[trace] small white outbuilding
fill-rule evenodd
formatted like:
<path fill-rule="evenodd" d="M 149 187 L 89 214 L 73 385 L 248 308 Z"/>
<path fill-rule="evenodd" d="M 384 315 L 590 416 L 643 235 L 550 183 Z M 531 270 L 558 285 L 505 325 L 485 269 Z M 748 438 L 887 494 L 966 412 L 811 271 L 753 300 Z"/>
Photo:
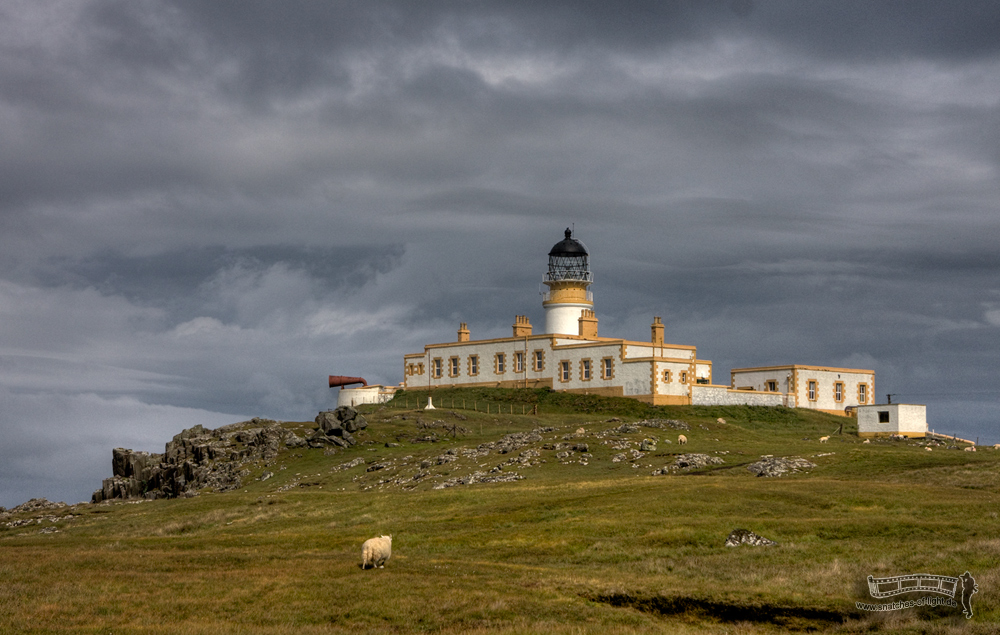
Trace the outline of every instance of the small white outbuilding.
<path fill-rule="evenodd" d="M 368 386 L 351 388 L 343 388 L 338 391 L 337 402 L 337 406 L 347 406 L 354 407 L 366 404 L 379 404 L 384 403 L 392 399 L 397 389 L 395 386 L 372 385 Z"/>
<path fill-rule="evenodd" d="M 857 410 L 858 433 L 861 438 L 882 437 L 897 435 L 921 438 L 927 435 L 926 406 L 913 404 L 876 404 L 874 405 L 858 405 Z"/>

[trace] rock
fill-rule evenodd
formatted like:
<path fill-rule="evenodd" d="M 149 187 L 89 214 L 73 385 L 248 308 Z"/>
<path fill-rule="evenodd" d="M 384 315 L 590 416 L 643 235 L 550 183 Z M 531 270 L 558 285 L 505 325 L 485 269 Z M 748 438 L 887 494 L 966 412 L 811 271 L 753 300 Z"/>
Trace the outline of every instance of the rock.
<path fill-rule="evenodd" d="M 209 430 L 200 425 L 184 430 L 167 443 L 163 455 L 117 448 L 112 451 L 112 477 L 104 480 L 101 488 L 93 493 L 93 503 L 114 499 L 145 499 L 170 498 L 195 495 L 197 490 L 207 488 L 222 492 L 239 488 L 250 472 L 244 465 L 274 460 L 283 445 L 298 447 L 315 442 L 313 436 L 303 439 L 269 419 L 255 418 L 249 421 Z"/>
<path fill-rule="evenodd" d="M 639 426 L 636 424 L 629 423 L 625 423 L 620 426 L 612 430 L 611 432 L 619 434 L 630 434 L 635 433 L 639 431 Z"/>
<path fill-rule="evenodd" d="M 748 466 L 747 469 L 755 474 L 759 477 L 779 477 L 787 473 L 795 473 L 802 469 L 808 469 L 816 467 L 817 465 L 803 458 L 795 457 L 784 458 L 778 457 L 765 456 L 758 461 Z"/>
<path fill-rule="evenodd" d="M 716 465 L 725 464 L 722 459 L 705 454 L 695 453 L 677 455 L 674 465 L 669 465 L 652 472 L 652 475 L 666 475 L 679 470 L 688 470 L 702 468 L 712 465 Z"/>
<path fill-rule="evenodd" d="M 579 443 L 572 446 L 572 449 L 577 452 L 585 453 L 589 451 L 589 446 L 585 443 Z"/>
<path fill-rule="evenodd" d="M 489 473 L 477 471 L 470 475 L 463 477 L 456 477 L 435 485 L 432 489 L 441 489 L 461 485 L 467 485 L 477 483 L 495 483 L 512 482 L 525 478 L 515 472 L 493 472 Z"/>
<path fill-rule="evenodd" d="M 736 547 L 742 544 L 747 544 L 753 546 L 772 546 L 777 544 L 777 543 L 758 535 L 751 531 L 744 529 L 735 529 L 730 533 L 725 542 L 725 547 Z"/>
<path fill-rule="evenodd" d="M 639 426 L 662 429 L 667 428 L 678 430 L 689 430 L 690 426 L 687 422 L 679 420 L 667 419 L 650 419 L 637 422 Z"/>
<path fill-rule="evenodd" d="M 343 426 L 341 421 L 336 416 L 333 411 L 327 411 L 323 412 L 320 412 L 315 419 L 318 429 L 327 435 L 335 435 L 334 430 L 341 430 Z"/>
<path fill-rule="evenodd" d="M 538 442 L 542 440 L 541 433 L 550 430 L 540 429 L 536 429 L 530 432 L 514 433 L 506 435 L 496 442 L 483 443 L 478 446 L 479 451 L 495 451 L 500 454 L 504 454 L 514 452 L 529 444 Z"/>
<path fill-rule="evenodd" d="M 51 502 L 44 498 L 33 498 L 28 501 L 5 511 L 9 514 L 14 514 L 28 512 L 34 512 L 48 510 L 61 509 L 69 506 L 64 502 Z"/>
<path fill-rule="evenodd" d="M 654 441 L 650 439 L 644 439 L 640 444 L 639 450 L 642 452 L 652 452 L 656 450 L 656 446 Z"/>
<path fill-rule="evenodd" d="M 678 468 L 685 469 L 702 468 L 711 465 L 725 464 L 722 459 L 705 454 L 692 453 L 690 454 L 683 454 L 676 457 L 675 464 Z"/>

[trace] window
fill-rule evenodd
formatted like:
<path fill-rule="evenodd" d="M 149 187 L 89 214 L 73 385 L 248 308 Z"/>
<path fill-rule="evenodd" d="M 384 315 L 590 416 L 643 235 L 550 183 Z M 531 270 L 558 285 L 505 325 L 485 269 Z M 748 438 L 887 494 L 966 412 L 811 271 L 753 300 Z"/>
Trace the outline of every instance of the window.
<path fill-rule="evenodd" d="M 858 384 L 858 400 L 859 404 L 867 404 L 867 384 Z"/>
<path fill-rule="evenodd" d="M 443 373 L 443 363 L 441 358 L 434 358 L 432 361 L 432 377 L 437 378 L 441 378 Z"/>
<path fill-rule="evenodd" d="M 662 375 L 663 379 L 663 383 L 671 383 L 672 379 L 672 374 L 670 370 L 664 370 Z"/>
<path fill-rule="evenodd" d="M 834 395 L 835 401 L 839 403 L 843 402 L 844 392 L 844 386 L 843 382 L 835 382 L 834 387 Z"/>
<path fill-rule="evenodd" d="M 614 375 L 613 370 L 613 358 L 602 358 L 602 379 L 608 380 L 613 378 Z"/>
<path fill-rule="evenodd" d="M 686 371 L 682 371 L 681 373 L 680 371 L 680 380 L 679 378 L 680 383 L 685 384 L 687 383 L 687 373 Z"/>
<path fill-rule="evenodd" d="M 524 373 L 524 352 L 516 352 L 515 355 L 514 373 Z"/>
<path fill-rule="evenodd" d="M 533 353 L 533 370 L 537 372 L 544 370 L 544 351 L 540 350 L 535 350 Z"/>
<path fill-rule="evenodd" d="M 560 361 L 560 382 L 566 382 L 570 381 L 571 376 L 570 361 Z"/>
<path fill-rule="evenodd" d="M 584 381 L 590 381 L 592 377 L 592 361 L 589 359 L 581 360 L 581 379 Z"/>
<path fill-rule="evenodd" d="M 473 376 L 478 375 L 479 369 L 479 359 L 478 355 L 471 355 L 469 358 L 469 375 Z"/>
<path fill-rule="evenodd" d="M 807 382 L 808 398 L 809 401 L 815 401 L 816 399 L 817 382 L 815 380 L 811 380 Z"/>
<path fill-rule="evenodd" d="M 449 357 L 449 377 L 455 377 L 459 375 L 459 357 Z"/>
<path fill-rule="evenodd" d="M 504 353 L 497 353 L 495 357 L 495 371 L 497 374 L 501 374 L 505 373 L 505 357 Z"/>
<path fill-rule="evenodd" d="M 771 392 L 777 392 L 777 380 L 767 380 L 766 383 L 766 391 Z"/>
<path fill-rule="evenodd" d="M 878 411 L 879 423 L 890 423 L 890 415 L 889 411 Z"/>

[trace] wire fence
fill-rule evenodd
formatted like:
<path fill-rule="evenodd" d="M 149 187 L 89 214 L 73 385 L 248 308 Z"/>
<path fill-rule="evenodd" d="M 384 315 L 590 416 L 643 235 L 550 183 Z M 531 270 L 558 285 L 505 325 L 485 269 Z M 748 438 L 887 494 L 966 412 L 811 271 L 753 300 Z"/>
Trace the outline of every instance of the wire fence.
<path fill-rule="evenodd" d="M 408 409 L 434 409 L 471 410 L 488 414 L 538 415 L 538 404 L 532 404 L 483 400 L 472 400 L 464 398 L 451 398 L 447 397 L 437 398 L 432 396 L 428 399 L 415 396 L 406 396 L 398 397 L 382 405 L 389 408 Z"/>

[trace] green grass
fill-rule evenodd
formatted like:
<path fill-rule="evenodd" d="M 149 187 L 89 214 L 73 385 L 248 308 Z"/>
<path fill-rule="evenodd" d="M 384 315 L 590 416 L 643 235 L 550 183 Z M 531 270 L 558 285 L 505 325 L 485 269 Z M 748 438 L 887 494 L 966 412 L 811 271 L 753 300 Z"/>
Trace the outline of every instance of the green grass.
<path fill-rule="evenodd" d="M 932 450 L 910 443 L 860 443 L 851 420 L 797 409 L 650 407 L 631 401 L 523 390 L 435 393 L 436 405 L 452 399 L 540 405 L 537 417 L 447 409 L 427 411 L 386 407 L 367 413 L 370 424 L 353 449 L 330 454 L 315 449 L 283 450 L 272 466 L 255 465 L 241 490 L 186 499 L 84 506 L 61 512 L 75 517 L 55 523 L 59 533 L 40 534 L 38 525 L 0 529 L 0 632 L 5 633 L 580 633 L 736 633 L 827 632 L 990 633 L 1000 616 L 995 590 L 1000 587 L 997 493 L 1000 453 Z M 853 603 L 868 600 L 865 577 L 925 573 L 956 576 L 969 569 L 979 584 L 972 621 L 950 607 L 865 615 Z M 517 482 L 433 488 L 451 478 L 489 469 L 520 453 L 469 457 L 458 451 L 541 426 L 556 427 L 533 445 L 544 464 L 504 467 L 525 477 Z M 744 467 L 764 454 L 807 457 L 817 468 L 775 479 L 753 477 Z M 648 418 L 680 419 L 690 423 L 687 446 L 677 446 L 677 430 L 646 428 L 623 437 L 603 434 L 621 423 Z M 393 555 L 383 570 L 360 570 L 360 544 L 370 536 L 393 533 Z M 725 465 L 666 476 L 649 475 L 682 452 L 705 452 L 724 459 Z M 637 441 L 657 437 L 657 449 L 632 465 L 611 460 L 621 452 L 604 441 Z M 726 535 L 741 526 L 779 542 L 771 548 L 724 548 Z M 542 444 L 587 442 L 591 456 L 584 466 L 578 452 L 562 461 Z M 837 430 L 842 422 L 846 433 L 820 445 L 815 439 Z M 436 459 L 452 448 L 459 459 L 438 465 Z M 335 469 L 358 456 L 366 465 Z M 434 432 L 438 443 L 412 442 Z M 374 463 L 390 463 L 384 470 L 366 471 Z M 275 475 L 266 481 L 254 480 L 266 470 Z M 301 432 L 312 424 L 286 423 Z"/>

